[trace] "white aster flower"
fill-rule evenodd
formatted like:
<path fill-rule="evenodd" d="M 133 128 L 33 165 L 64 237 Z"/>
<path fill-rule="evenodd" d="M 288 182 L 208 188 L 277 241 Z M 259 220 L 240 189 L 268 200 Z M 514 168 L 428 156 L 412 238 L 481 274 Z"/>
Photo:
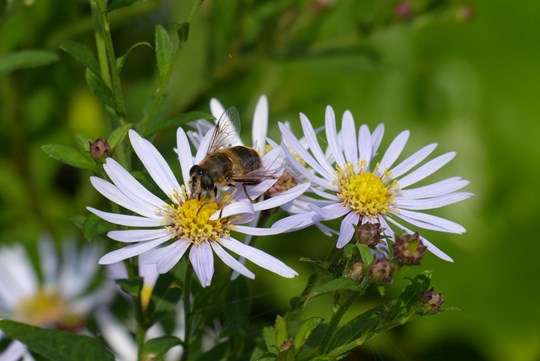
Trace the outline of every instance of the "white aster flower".
<path fill-rule="evenodd" d="M 302 159 L 310 169 L 306 169 L 284 146 L 287 159 L 293 167 L 312 183 L 312 192 L 319 197 L 316 204 L 310 205 L 311 211 L 289 217 L 275 223 L 275 226 L 292 226 L 299 229 L 321 221 L 343 217 L 336 246 L 342 249 L 353 237 L 356 226 L 366 223 L 380 223 L 384 229 L 383 233 L 393 240 L 395 235 L 391 225 L 401 230 L 413 233 L 410 229 L 403 225 L 403 221 L 417 227 L 425 229 L 459 234 L 466 231 L 461 225 L 445 219 L 419 211 L 438 208 L 464 200 L 472 196 L 471 192 L 456 192 L 470 183 L 460 177 L 452 177 L 429 185 L 413 188 L 411 186 L 431 175 L 454 158 L 456 152 L 450 152 L 437 157 L 414 169 L 430 155 L 438 144 L 429 144 L 396 165 L 394 165 L 404 148 L 409 136 L 409 131 L 404 131 L 395 138 L 379 161 L 374 161 L 385 130 L 382 124 L 375 128 L 372 134 L 366 125 L 361 125 L 358 132 L 351 113 L 347 110 L 343 115 L 341 132 L 337 133 L 334 110 L 327 106 L 325 118 L 325 128 L 329 157 L 324 152 L 318 142 L 313 128 L 306 115 L 300 115 L 304 135 L 308 143 L 307 151 L 287 126 L 280 124 L 284 143 Z M 432 253 L 445 260 L 453 260 L 422 236 L 422 241 Z"/>
<path fill-rule="evenodd" d="M 183 129 L 179 128 L 177 132 L 177 149 L 184 185 L 180 185 L 165 160 L 153 145 L 131 129 L 128 135 L 135 152 L 147 170 L 150 176 L 167 197 L 169 201 L 164 201 L 144 188 L 134 177 L 112 158 L 106 160 L 104 168 L 112 183 L 97 177 L 91 177 L 91 183 L 106 198 L 139 215 L 132 215 L 109 213 L 88 207 L 91 212 L 112 223 L 124 226 L 136 227 L 139 229 L 110 231 L 108 235 L 111 239 L 131 244 L 123 248 L 109 253 L 100 259 L 100 264 L 112 264 L 128 258 L 144 254 L 145 262 L 156 264 L 159 273 L 165 273 L 174 267 L 188 249 L 190 262 L 203 287 L 210 285 L 214 270 L 214 253 L 228 266 L 248 278 L 254 278 L 254 274 L 228 253 L 226 249 L 250 260 L 254 263 L 284 277 L 291 278 L 298 274 L 279 260 L 253 247 L 243 244 L 232 237 L 230 232 L 236 232 L 254 235 L 268 235 L 282 233 L 288 231 L 286 227 L 260 228 L 241 225 L 252 220 L 254 212 L 276 207 L 293 199 L 306 190 L 306 185 L 300 185 L 277 197 L 253 205 L 237 191 L 235 198 L 192 197 L 189 185 L 189 172 L 192 166 L 199 163 L 206 155 L 211 136 L 211 132 L 204 137 L 195 157 L 193 157 L 187 137 Z M 264 193 L 271 185 L 271 180 L 248 187 L 249 198 L 253 199 Z M 274 149 L 262 158 L 263 167 L 268 168 L 276 164 L 281 154 L 281 149 Z"/>
<path fill-rule="evenodd" d="M 59 260 L 51 238 L 43 237 L 40 241 L 40 258 L 42 279 L 38 275 L 31 262 L 24 248 L 20 244 L 0 247 L 0 313 L 0 317 L 42 327 L 55 327 L 77 331 L 83 328 L 85 318 L 93 309 L 109 302 L 114 295 L 114 284 L 105 282 L 99 289 L 91 290 L 91 284 L 94 279 L 99 268 L 97 262 L 101 249 L 94 244 L 87 245 L 78 251 L 74 242 L 69 241 L 64 243 L 62 261 Z M 0 360 L 4 361 L 17 360 L 34 360 L 23 344 L 17 341 L 12 341 L 6 349 L 0 353 Z"/>

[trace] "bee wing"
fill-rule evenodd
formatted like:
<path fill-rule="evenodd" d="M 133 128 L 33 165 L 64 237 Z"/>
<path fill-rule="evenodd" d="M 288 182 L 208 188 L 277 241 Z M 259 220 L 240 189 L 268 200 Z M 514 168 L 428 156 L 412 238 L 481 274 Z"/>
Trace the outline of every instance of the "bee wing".
<path fill-rule="evenodd" d="M 227 148 L 235 145 L 242 144 L 239 136 L 240 126 L 240 120 L 238 112 L 235 107 L 230 107 L 221 115 L 214 129 L 208 149 L 207 154 L 222 148 Z"/>

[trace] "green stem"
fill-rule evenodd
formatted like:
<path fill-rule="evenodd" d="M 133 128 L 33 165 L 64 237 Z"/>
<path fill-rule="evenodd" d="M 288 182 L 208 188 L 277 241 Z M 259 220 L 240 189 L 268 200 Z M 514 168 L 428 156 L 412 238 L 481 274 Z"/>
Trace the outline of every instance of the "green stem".
<path fill-rule="evenodd" d="M 91 0 L 91 6 L 95 29 L 96 45 L 101 75 L 104 82 L 110 89 L 114 98 L 115 110 L 108 109 L 113 113 L 111 124 L 113 129 L 126 123 L 126 110 L 116 58 L 110 30 L 105 0 Z M 128 159 L 126 150 L 124 146 L 116 148 L 116 153 L 121 163 L 128 167 Z"/>
<path fill-rule="evenodd" d="M 146 330 L 144 319 L 144 311 L 142 306 L 141 297 L 142 288 L 138 295 L 133 297 L 133 302 L 134 312 L 137 323 L 136 333 L 137 351 L 137 360 L 142 360 L 142 355 Z M 124 262 L 129 278 L 135 277 L 139 276 L 138 268 L 138 264 L 134 261 L 130 261 L 126 260 Z"/>
<path fill-rule="evenodd" d="M 181 361 L 184 361 L 188 360 L 190 349 L 190 337 L 192 325 L 192 316 L 191 303 L 190 299 L 192 278 L 193 273 L 193 269 L 190 263 L 188 262 L 186 270 L 184 286 L 183 297 L 184 314 L 185 322 L 185 326 L 183 344 L 183 349 Z"/>
<path fill-rule="evenodd" d="M 165 75 L 161 78 L 155 95 L 150 106 L 149 110 L 146 114 L 142 122 L 142 133 L 145 134 L 148 128 L 154 120 L 155 114 L 157 110 L 158 110 L 168 84 L 169 83 L 177 61 L 183 49 L 183 43 L 185 42 L 180 42 L 177 47 L 173 55 L 171 60 L 171 64 L 168 69 Z M 189 16 L 187 22 L 189 28 L 199 8 L 204 0 L 196 0 L 193 5 Z"/>
<path fill-rule="evenodd" d="M 340 321 L 345 313 L 350 307 L 354 302 L 358 296 L 358 294 L 354 294 L 348 295 L 347 299 L 342 303 L 334 314 L 331 320 L 327 329 L 324 337 L 319 347 L 319 355 L 324 355 L 328 346 L 338 327 Z"/>

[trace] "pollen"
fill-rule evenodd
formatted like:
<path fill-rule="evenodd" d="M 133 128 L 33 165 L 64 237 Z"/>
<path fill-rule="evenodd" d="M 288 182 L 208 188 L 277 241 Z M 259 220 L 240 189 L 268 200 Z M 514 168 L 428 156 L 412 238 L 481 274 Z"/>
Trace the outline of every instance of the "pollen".
<path fill-rule="evenodd" d="M 214 198 L 206 197 L 188 197 L 183 194 L 183 197 L 175 197 L 179 200 L 177 204 L 168 206 L 167 213 L 169 223 L 168 228 L 174 231 L 176 238 L 182 238 L 188 240 L 197 245 L 205 241 L 207 242 L 218 241 L 221 237 L 229 235 L 233 226 L 231 221 L 225 217 L 214 220 L 210 220 L 211 216 L 222 209 L 224 204 L 220 202 L 218 203 Z"/>
<path fill-rule="evenodd" d="M 359 171 L 356 171 L 352 163 L 348 163 L 342 168 L 338 168 L 337 175 L 338 196 L 342 201 L 343 205 L 350 208 L 358 214 L 372 218 L 391 212 L 394 200 L 399 188 L 397 181 L 391 179 L 390 171 L 385 170 L 381 176 L 376 176 L 377 166 L 373 172 L 366 170 L 366 161 L 361 161 L 358 167 Z"/>

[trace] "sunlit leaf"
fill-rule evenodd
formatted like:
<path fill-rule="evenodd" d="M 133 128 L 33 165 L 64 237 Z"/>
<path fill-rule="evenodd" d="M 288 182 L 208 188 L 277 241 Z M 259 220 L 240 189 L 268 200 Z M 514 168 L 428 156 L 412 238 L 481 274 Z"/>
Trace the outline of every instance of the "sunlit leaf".
<path fill-rule="evenodd" d="M 128 132 L 133 126 L 133 124 L 129 123 L 121 126 L 114 130 L 111 134 L 108 139 L 108 143 L 111 149 L 113 149 L 124 139 Z"/>
<path fill-rule="evenodd" d="M 298 331 L 294 339 L 294 345 L 297 350 L 300 350 L 304 345 L 309 337 L 315 329 L 315 328 L 319 326 L 323 320 L 323 318 L 317 317 L 313 317 L 303 322 Z"/>
<path fill-rule="evenodd" d="M 22 69 L 26 69 L 31 68 L 44 66 L 56 62 L 59 58 L 55 52 L 47 50 L 25 50 L 8 54 L 0 56 L 0 74 Z"/>
<path fill-rule="evenodd" d="M 286 320 L 282 317 L 278 315 L 276 318 L 275 327 L 276 341 L 276 345 L 279 347 L 285 342 L 289 339 Z"/>
<path fill-rule="evenodd" d="M 61 145 L 54 145 L 43 145 L 41 148 L 46 154 L 53 158 L 66 164 L 70 165 L 74 167 L 79 168 L 90 170 L 94 172 L 99 172 L 99 168 L 93 160 L 88 154 L 84 154 L 77 149 L 69 146 Z"/>
<path fill-rule="evenodd" d="M 59 48 L 67 53 L 87 68 L 97 76 L 101 75 L 97 59 L 94 53 L 87 47 L 83 44 L 74 41 L 68 40 L 60 44 Z"/>
<path fill-rule="evenodd" d="M 174 46 L 170 37 L 166 29 L 162 25 L 157 25 L 155 32 L 155 48 L 158 68 L 161 81 L 165 78 L 172 64 L 172 59 L 174 52 Z"/>
<path fill-rule="evenodd" d="M 63 331 L 48 329 L 44 329 L 24 324 L 9 320 L 0 320 L 0 328 L 6 335 L 23 343 L 33 352 L 49 360 L 60 361 L 71 361 L 75 360 L 82 361 L 114 361 L 114 357 L 97 339 L 84 335 L 80 335 Z"/>
<path fill-rule="evenodd" d="M 143 349 L 142 355 L 144 360 L 148 360 L 159 361 L 164 359 L 163 356 L 172 348 L 178 345 L 182 345 L 182 341 L 176 337 L 172 336 L 164 336 L 152 339 L 145 342 Z"/>

